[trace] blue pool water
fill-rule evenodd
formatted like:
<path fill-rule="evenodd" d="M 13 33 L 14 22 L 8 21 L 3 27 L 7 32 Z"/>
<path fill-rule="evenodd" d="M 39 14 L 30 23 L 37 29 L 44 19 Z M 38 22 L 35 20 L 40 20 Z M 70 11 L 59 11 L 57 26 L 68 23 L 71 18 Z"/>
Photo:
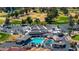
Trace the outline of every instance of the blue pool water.
<path fill-rule="evenodd" d="M 41 44 L 44 40 L 44 38 L 42 37 L 35 37 L 37 38 L 32 38 L 32 39 L 31 43 L 36 44 Z"/>

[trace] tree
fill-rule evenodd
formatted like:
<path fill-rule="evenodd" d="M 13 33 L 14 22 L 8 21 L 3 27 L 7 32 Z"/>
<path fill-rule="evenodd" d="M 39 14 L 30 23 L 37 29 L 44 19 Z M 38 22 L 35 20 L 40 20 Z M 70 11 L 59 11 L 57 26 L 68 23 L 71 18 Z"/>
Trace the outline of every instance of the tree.
<path fill-rule="evenodd" d="M 79 24 L 79 20 L 78 18 L 77 24 Z"/>
<path fill-rule="evenodd" d="M 20 14 L 24 14 L 25 11 L 24 10 L 20 10 L 19 13 Z"/>
<path fill-rule="evenodd" d="M 39 7 L 39 11 L 42 13 L 45 13 L 46 11 L 46 7 L 42 7 L 40 9 Z"/>
<path fill-rule="evenodd" d="M 37 24 L 40 24 L 40 22 L 39 18 L 37 18 L 33 21 Z"/>
<path fill-rule="evenodd" d="M 47 22 L 47 24 L 52 24 L 52 18 L 49 16 L 48 15 L 45 19 L 45 22 Z"/>
<path fill-rule="evenodd" d="M 46 25 L 47 23 L 43 21 L 42 23 L 41 21 L 41 25 Z"/>
<path fill-rule="evenodd" d="M 56 18 L 58 16 L 58 12 L 57 8 L 53 7 L 55 8 L 49 8 L 47 14 L 50 18 Z"/>
<path fill-rule="evenodd" d="M 26 20 L 22 19 L 22 24 L 26 24 Z"/>
<path fill-rule="evenodd" d="M 48 24 L 52 24 L 53 19 L 57 17 L 58 16 L 58 12 L 57 8 L 48 8 L 47 14 L 47 18 L 46 16 L 45 20 Z"/>
<path fill-rule="evenodd" d="M 68 9 L 64 7 L 60 8 L 60 9 L 66 16 L 68 13 Z"/>
<path fill-rule="evenodd" d="M 4 25 L 9 25 L 10 23 L 10 19 L 7 17 L 5 21 Z"/>
<path fill-rule="evenodd" d="M 10 17 L 11 15 L 13 18 L 14 14 L 15 13 L 10 13 Z"/>
<path fill-rule="evenodd" d="M 73 18 L 70 14 L 69 19 L 69 27 L 70 25 L 69 33 L 70 37 L 71 35 L 72 30 L 73 32 L 74 21 L 73 22 Z"/>
<path fill-rule="evenodd" d="M 72 28 L 74 25 L 74 21 L 72 16 L 70 14 L 69 19 L 69 24 Z"/>
<path fill-rule="evenodd" d="M 19 13 L 16 11 L 15 10 L 14 14 L 16 18 L 18 17 Z"/>
<path fill-rule="evenodd" d="M 70 45 L 70 47 L 75 49 L 77 52 L 77 46 L 76 48 L 77 42 L 71 42 Z"/>
<path fill-rule="evenodd" d="M 76 14 L 74 18 L 77 19 L 78 19 L 78 15 Z"/>
<path fill-rule="evenodd" d="M 33 21 L 32 21 L 31 17 L 27 17 L 26 21 L 28 22 L 26 23 L 32 24 Z"/>
<path fill-rule="evenodd" d="M 32 8 L 30 7 L 23 7 L 24 11 L 25 13 L 26 11 L 26 14 L 30 12 Z"/>

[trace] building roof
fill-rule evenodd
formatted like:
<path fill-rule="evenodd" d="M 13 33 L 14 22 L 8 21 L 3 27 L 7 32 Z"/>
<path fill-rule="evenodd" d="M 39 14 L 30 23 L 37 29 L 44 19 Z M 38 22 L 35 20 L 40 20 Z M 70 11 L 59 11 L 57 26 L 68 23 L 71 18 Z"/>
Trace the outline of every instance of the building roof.
<path fill-rule="evenodd" d="M 17 41 L 26 40 L 30 38 L 32 36 L 30 36 L 26 35 L 28 36 L 23 36 L 16 39 Z"/>

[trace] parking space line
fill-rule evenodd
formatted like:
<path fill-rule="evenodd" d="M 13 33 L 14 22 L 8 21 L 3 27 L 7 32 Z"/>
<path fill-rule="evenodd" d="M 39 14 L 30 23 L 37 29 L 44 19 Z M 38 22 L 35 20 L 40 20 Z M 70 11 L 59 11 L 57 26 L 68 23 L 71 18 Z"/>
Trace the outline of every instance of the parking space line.
<path fill-rule="evenodd" d="M 39 26 L 37 26 L 38 30 L 40 30 Z"/>
<path fill-rule="evenodd" d="M 44 29 L 48 29 L 44 26 L 43 25 Z"/>

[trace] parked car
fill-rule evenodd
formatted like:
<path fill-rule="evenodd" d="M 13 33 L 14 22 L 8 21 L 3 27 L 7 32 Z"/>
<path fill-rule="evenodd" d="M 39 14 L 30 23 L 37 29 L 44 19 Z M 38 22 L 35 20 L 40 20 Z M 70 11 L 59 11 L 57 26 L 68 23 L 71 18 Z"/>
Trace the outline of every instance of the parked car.
<path fill-rule="evenodd" d="M 53 44 L 53 47 L 56 48 L 65 48 L 66 46 L 66 44 Z"/>
<path fill-rule="evenodd" d="M 75 51 L 77 50 L 73 48 L 69 48 L 68 51 Z"/>

